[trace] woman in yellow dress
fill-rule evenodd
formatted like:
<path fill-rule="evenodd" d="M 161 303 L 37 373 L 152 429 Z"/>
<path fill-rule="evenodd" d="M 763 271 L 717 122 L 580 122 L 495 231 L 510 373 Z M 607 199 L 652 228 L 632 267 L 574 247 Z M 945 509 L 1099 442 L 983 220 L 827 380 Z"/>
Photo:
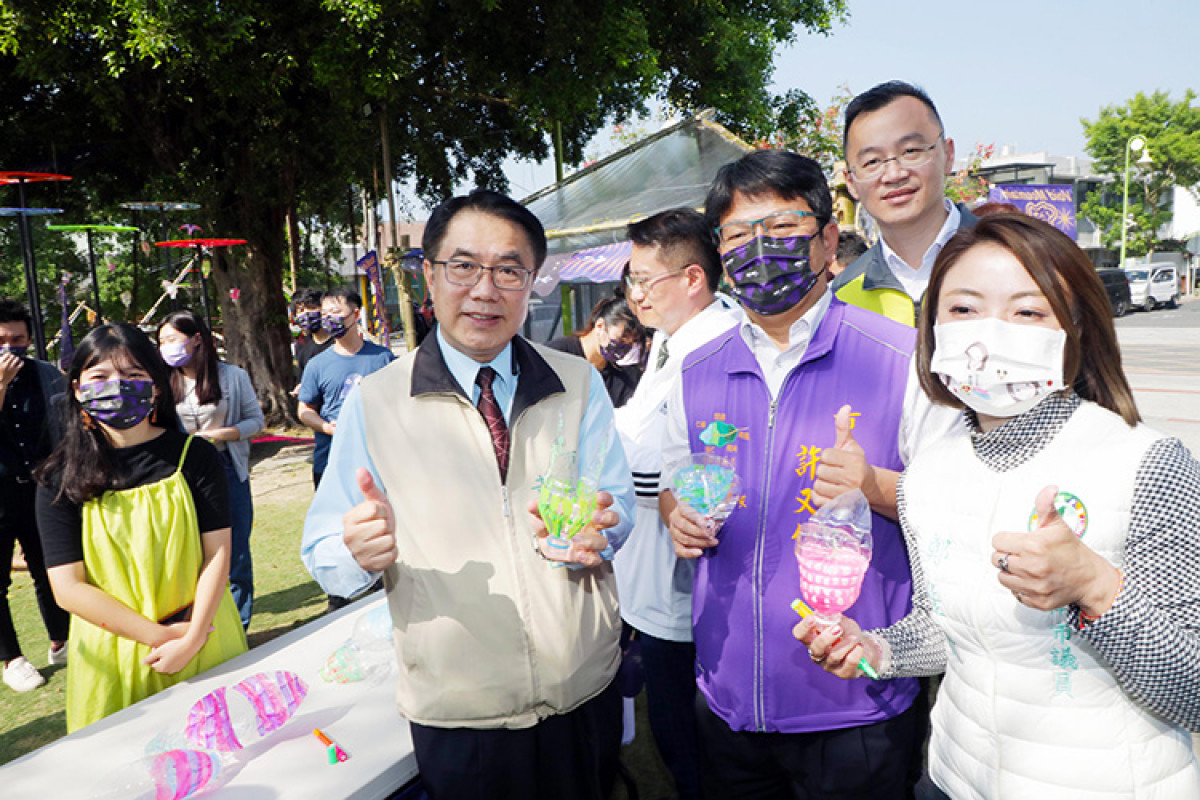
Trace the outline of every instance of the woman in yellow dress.
<path fill-rule="evenodd" d="M 38 472 L 37 511 L 50 580 L 57 602 L 72 614 L 67 675 L 67 727 L 72 732 L 245 651 L 247 642 L 229 589 L 230 525 L 224 468 L 213 445 L 180 432 L 168 369 L 150 338 L 130 324 L 109 324 L 96 328 L 80 343 L 69 372 L 61 440 Z"/>

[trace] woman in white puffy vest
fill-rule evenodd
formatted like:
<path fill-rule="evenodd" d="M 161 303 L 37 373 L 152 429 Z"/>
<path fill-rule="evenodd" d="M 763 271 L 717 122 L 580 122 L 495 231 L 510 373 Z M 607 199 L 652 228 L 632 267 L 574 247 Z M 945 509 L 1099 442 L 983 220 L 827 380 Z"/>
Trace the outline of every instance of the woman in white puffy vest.
<path fill-rule="evenodd" d="M 1200 729 L 1200 465 L 1183 444 L 1142 425 L 1125 377 L 1106 293 L 1089 260 L 1070 239 L 1049 225 L 1024 215 L 1004 214 L 985 218 L 948 242 L 934 265 L 920 320 L 917 367 L 922 387 L 934 402 L 964 409 L 962 426 L 921 453 L 904 474 L 899 489 L 900 514 L 913 567 L 913 612 L 890 628 L 862 632 L 851 617 L 821 631 L 808 619 L 794 630 L 814 661 L 842 678 L 858 678 L 863 657 L 885 678 L 946 673 L 934 710 L 928 770 L 935 785 L 952 798 L 1200 798 L 1200 771 L 1188 732 Z"/>

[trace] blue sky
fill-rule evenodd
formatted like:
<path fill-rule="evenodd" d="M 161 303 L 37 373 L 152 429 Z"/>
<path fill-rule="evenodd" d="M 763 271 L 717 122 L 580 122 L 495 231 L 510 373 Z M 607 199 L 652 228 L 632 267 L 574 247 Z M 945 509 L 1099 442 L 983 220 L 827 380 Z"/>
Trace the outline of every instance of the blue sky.
<path fill-rule="evenodd" d="M 1060 156 L 1085 155 L 1081 118 L 1094 119 L 1103 105 L 1120 105 L 1140 91 L 1166 90 L 1177 101 L 1188 87 L 1200 91 L 1200 3 L 1195 0 L 1142 0 L 1138 3 L 1109 0 L 1013 0 L 994 2 L 931 0 L 902 4 L 885 0 L 848 0 L 850 19 L 827 36 L 803 34 L 775 56 L 775 92 L 800 87 L 825 107 L 843 84 L 856 94 L 884 80 L 899 78 L 922 86 L 932 97 L 961 156 L 972 151 L 976 142 L 1015 146 L 1015 152 L 1047 151 Z"/>
<path fill-rule="evenodd" d="M 907 4 L 886 0 L 848 0 L 849 18 L 828 36 L 803 34 L 776 54 L 773 91 L 801 88 L 825 107 L 843 84 L 856 93 L 888 79 L 903 79 L 923 87 L 932 97 L 961 156 L 972 152 L 976 143 L 1014 146 L 1013 153 L 1046 151 L 1057 156 L 1085 155 L 1081 118 L 1095 119 L 1103 105 L 1120 105 L 1140 91 L 1166 90 L 1177 101 L 1188 87 L 1200 92 L 1200 0 L 1142 0 L 1133 3 L 1110 0 L 1013 0 L 985 3 L 968 0 L 919 0 Z M 512 195 L 522 197 L 553 181 L 553 164 L 509 163 Z"/>

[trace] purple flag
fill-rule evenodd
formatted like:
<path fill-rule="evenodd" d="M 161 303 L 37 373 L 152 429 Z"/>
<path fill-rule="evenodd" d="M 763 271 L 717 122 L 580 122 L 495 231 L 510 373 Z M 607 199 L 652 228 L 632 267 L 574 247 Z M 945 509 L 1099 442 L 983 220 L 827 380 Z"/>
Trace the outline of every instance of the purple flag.
<path fill-rule="evenodd" d="M 374 332 L 380 336 L 380 342 L 387 346 L 390 333 L 386 310 L 386 297 L 384 289 L 381 270 L 376 251 L 372 250 L 366 253 L 357 263 L 357 267 L 366 273 L 373 297 L 372 305 L 375 319 Z"/>
<path fill-rule="evenodd" d="M 1077 238 L 1075 210 L 1072 185 L 1066 184 L 1040 185 L 1027 184 L 1000 184 L 991 186 L 988 199 L 997 202 L 1006 202 L 1015 205 L 1025 213 L 1049 223 L 1073 239 Z"/>

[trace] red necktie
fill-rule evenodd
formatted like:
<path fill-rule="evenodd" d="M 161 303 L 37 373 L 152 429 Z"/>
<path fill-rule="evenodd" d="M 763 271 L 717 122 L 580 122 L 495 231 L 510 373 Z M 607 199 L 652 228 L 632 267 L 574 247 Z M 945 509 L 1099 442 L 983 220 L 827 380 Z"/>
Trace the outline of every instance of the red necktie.
<path fill-rule="evenodd" d="M 481 388 L 477 407 L 488 426 L 497 460 L 502 484 L 506 479 L 509 461 L 510 445 L 509 432 L 501 410 L 496 400 L 492 387 L 496 372 L 491 367 L 485 366 L 477 371 L 476 384 Z"/>

